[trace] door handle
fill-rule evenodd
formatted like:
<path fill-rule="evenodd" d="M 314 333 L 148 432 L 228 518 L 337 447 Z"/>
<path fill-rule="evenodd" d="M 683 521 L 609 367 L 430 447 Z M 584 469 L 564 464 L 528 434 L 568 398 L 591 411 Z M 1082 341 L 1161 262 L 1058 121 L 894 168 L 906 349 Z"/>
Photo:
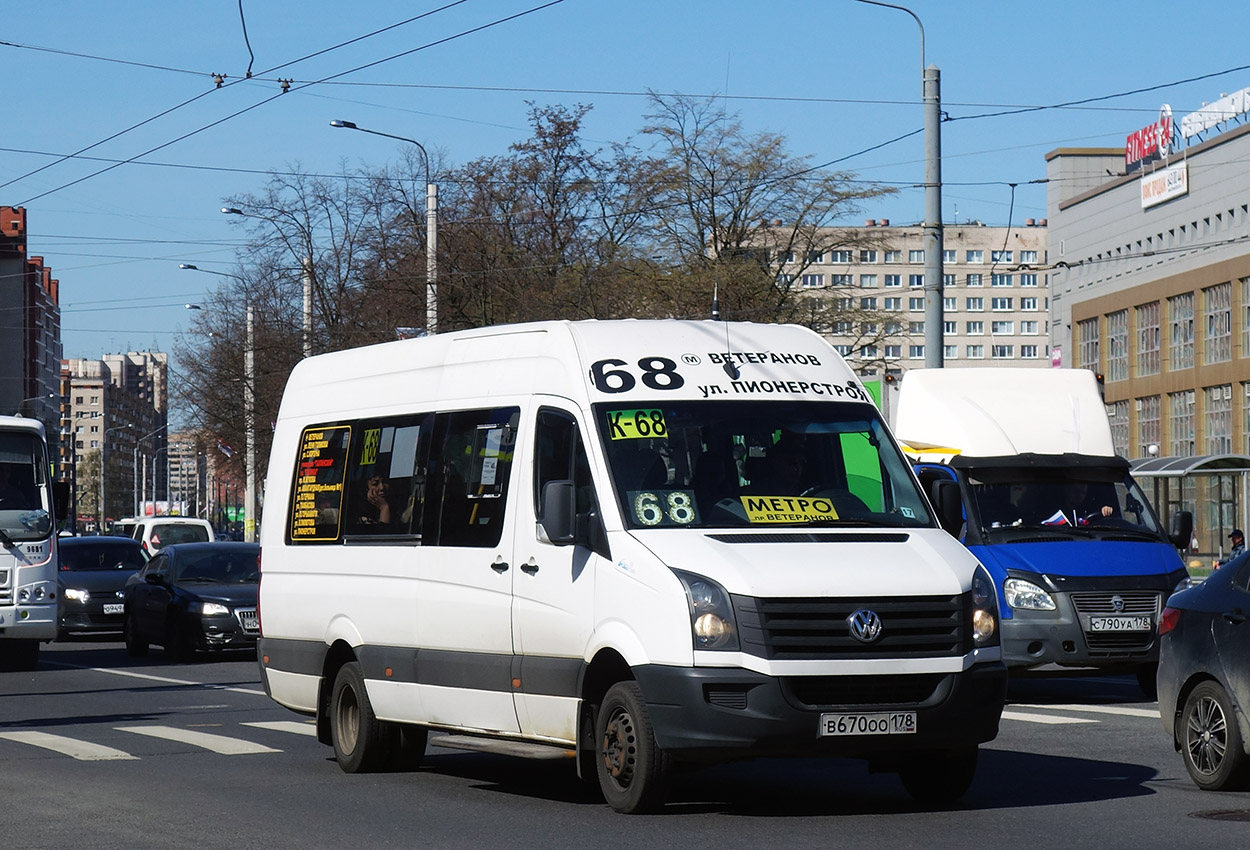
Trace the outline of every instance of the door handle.
<path fill-rule="evenodd" d="M 533 575 L 537 573 L 539 569 L 539 565 L 535 562 L 532 556 L 527 563 L 521 565 L 520 569 L 524 572 L 530 575 Z"/>
<path fill-rule="evenodd" d="M 498 573 L 502 574 L 509 569 L 510 565 L 500 557 L 495 562 L 491 564 L 491 568 Z"/>
<path fill-rule="evenodd" d="M 1238 625 L 1245 622 L 1248 616 L 1240 609 L 1235 609 L 1235 610 L 1222 613 L 1223 618 L 1231 624 Z"/>

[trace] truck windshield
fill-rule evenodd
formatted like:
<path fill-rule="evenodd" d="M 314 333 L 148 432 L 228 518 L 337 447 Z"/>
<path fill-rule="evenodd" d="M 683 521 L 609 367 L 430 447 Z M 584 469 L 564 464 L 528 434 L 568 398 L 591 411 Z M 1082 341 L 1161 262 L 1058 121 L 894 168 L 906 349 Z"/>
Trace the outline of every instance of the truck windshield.
<path fill-rule="evenodd" d="M 46 538 L 52 529 L 50 494 L 47 479 L 47 467 L 42 441 L 33 434 L 14 432 L 0 432 L 0 529 L 12 541 L 30 541 Z"/>
<path fill-rule="evenodd" d="M 1072 471 L 1062 477 L 1039 478 L 1035 475 L 1022 475 L 1016 478 L 994 476 L 994 482 L 979 481 L 973 476 L 969 480 L 981 527 L 987 531 L 1014 528 L 1100 527 L 1106 529 L 1134 530 L 1161 537 L 1160 527 L 1143 493 L 1131 477 L 1083 476 L 1079 471 Z"/>
<path fill-rule="evenodd" d="M 674 527 L 770 527 L 828 525 L 919 527 L 932 525 L 928 506 L 899 450 L 872 405 L 841 402 L 658 401 L 653 403 L 595 404 L 594 416 L 625 522 L 631 528 Z"/>

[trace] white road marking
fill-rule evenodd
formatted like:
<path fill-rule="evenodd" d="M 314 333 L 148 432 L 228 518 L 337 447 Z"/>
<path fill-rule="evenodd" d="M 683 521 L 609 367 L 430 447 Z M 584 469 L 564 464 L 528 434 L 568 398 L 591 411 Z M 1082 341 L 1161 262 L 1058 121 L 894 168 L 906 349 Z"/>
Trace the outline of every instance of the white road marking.
<path fill-rule="evenodd" d="M 118 730 L 188 744 L 225 755 L 233 755 L 282 752 L 272 748 L 241 739 L 191 730 L 165 726 L 126 726 L 128 727 L 113 727 Z"/>
<path fill-rule="evenodd" d="M 295 721 L 261 721 L 259 722 L 243 722 L 241 725 L 264 729 L 287 732 L 315 737 L 316 733 L 315 723 Z"/>
<path fill-rule="evenodd" d="M 1004 710 L 1001 715 L 1003 719 L 1037 723 L 1049 725 L 1079 724 L 1086 723 L 1097 723 L 1101 721 L 1085 718 L 1063 717 L 1055 715 L 1046 715 Z"/>
<path fill-rule="evenodd" d="M 67 737 L 35 731 L 0 732 L 0 738 L 6 739 L 58 752 L 76 759 L 88 761 L 103 760 L 136 760 L 137 757 L 113 748 Z"/>
<path fill-rule="evenodd" d="M 261 696 L 267 695 L 262 690 L 234 687 L 230 687 L 208 683 L 164 677 L 127 670 L 93 667 L 89 667 L 61 662 L 47 661 L 41 658 L 39 663 L 70 668 L 110 674 L 164 683 Z"/>
<path fill-rule="evenodd" d="M 1012 704 L 1015 708 L 1082 712 L 1107 714 L 1155 719 L 1159 719 L 1160 715 L 1158 709 L 1144 709 L 1111 705 L 1090 705 L 1068 704 L 1042 705 Z"/>

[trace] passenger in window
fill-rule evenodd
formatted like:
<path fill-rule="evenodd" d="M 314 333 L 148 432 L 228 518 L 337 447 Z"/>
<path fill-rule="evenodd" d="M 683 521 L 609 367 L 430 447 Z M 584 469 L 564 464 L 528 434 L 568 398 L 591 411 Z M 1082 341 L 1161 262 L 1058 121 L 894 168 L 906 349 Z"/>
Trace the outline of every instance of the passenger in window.
<path fill-rule="evenodd" d="M 378 475 L 372 475 L 366 480 L 365 499 L 360 511 L 360 515 L 357 519 L 358 524 L 362 526 L 390 525 L 392 521 L 391 516 L 391 508 L 388 498 L 389 485 L 387 480 Z"/>

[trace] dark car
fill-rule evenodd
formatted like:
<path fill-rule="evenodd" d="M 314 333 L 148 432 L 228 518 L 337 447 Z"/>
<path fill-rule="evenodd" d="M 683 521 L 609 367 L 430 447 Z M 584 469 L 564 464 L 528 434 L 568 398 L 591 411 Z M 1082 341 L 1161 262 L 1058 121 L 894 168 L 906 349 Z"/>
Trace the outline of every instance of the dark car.
<path fill-rule="evenodd" d="M 197 650 L 254 647 L 259 633 L 257 606 L 259 574 L 259 546 L 254 543 L 215 541 L 211 542 L 176 544 L 164 548 L 126 583 L 124 631 L 127 650 L 131 656 L 144 656 L 150 644 L 159 644 L 177 660 L 189 660 Z"/>
<path fill-rule="evenodd" d="M 116 632 L 122 630 L 124 615 L 124 587 L 128 579 L 143 567 L 146 559 L 139 542 L 127 537 L 92 536 L 58 538 L 58 640 L 74 632 Z"/>
<path fill-rule="evenodd" d="M 1160 619 L 1160 658 L 1157 682 L 1160 716 L 1194 783 L 1203 790 L 1229 790 L 1250 788 L 1250 735 L 1245 722 L 1250 706 L 1250 578 L 1250 555 L 1243 555 L 1216 571 L 1200 584 L 1170 597 Z"/>

